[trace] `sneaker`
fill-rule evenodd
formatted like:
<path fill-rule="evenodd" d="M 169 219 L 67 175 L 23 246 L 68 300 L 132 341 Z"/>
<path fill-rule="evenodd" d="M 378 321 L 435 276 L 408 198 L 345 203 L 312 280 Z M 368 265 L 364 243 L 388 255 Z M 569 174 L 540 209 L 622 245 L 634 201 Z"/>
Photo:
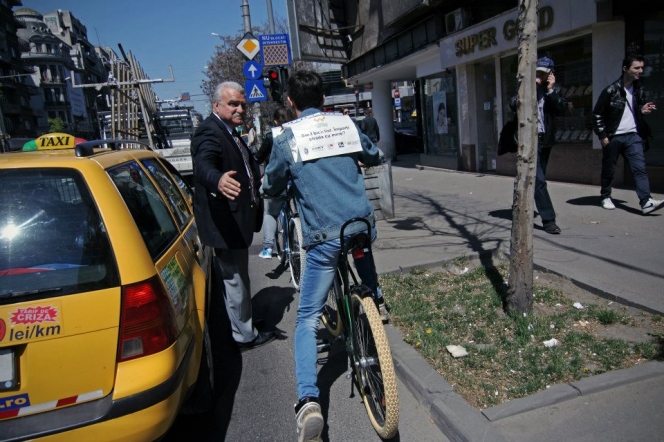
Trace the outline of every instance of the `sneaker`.
<path fill-rule="evenodd" d="M 265 248 L 260 252 L 259 257 L 265 259 L 271 259 L 272 257 L 272 249 L 270 248 Z"/>
<path fill-rule="evenodd" d="M 615 206 L 611 199 L 612 198 L 603 198 L 601 202 L 601 207 L 608 210 L 614 210 L 615 208 Z"/>
<path fill-rule="evenodd" d="M 660 208 L 664 204 L 664 200 L 655 200 L 651 197 L 642 207 L 642 212 L 644 215 L 652 212 Z"/>
<path fill-rule="evenodd" d="M 380 314 L 381 321 L 385 324 L 389 323 L 390 317 L 389 311 L 387 309 L 386 304 L 383 300 L 378 306 L 379 316 Z"/>
<path fill-rule="evenodd" d="M 320 442 L 322 433 L 324 426 L 324 420 L 321 411 L 320 405 L 317 398 L 313 397 L 304 397 L 295 407 L 297 428 L 298 438 L 298 442 Z"/>

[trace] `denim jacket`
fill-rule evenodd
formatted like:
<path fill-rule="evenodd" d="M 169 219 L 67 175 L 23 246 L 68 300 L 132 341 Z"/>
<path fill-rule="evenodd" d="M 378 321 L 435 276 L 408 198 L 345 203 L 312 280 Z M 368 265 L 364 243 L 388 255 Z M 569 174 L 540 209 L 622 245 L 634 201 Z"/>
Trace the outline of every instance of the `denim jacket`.
<path fill-rule="evenodd" d="M 355 217 L 366 218 L 374 228 L 375 220 L 372 206 L 366 194 L 363 175 L 357 161 L 367 166 L 374 166 L 380 163 L 379 151 L 369 138 L 359 131 L 362 148 L 361 152 L 337 156 L 321 158 L 304 162 L 295 162 L 289 144 L 294 138 L 291 130 L 287 127 L 284 132 L 275 138 L 269 162 L 263 178 L 262 192 L 269 196 L 275 197 L 282 193 L 291 179 L 294 187 L 295 203 L 301 220 L 304 248 L 327 241 L 339 238 L 341 225 L 346 221 Z M 346 234 L 352 234 L 367 228 L 363 223 L 356 223 L 346 228 Z M 300 117 L 305 117 L 321 111 L 317 109 L 311 108 L 303 111 Z"/>

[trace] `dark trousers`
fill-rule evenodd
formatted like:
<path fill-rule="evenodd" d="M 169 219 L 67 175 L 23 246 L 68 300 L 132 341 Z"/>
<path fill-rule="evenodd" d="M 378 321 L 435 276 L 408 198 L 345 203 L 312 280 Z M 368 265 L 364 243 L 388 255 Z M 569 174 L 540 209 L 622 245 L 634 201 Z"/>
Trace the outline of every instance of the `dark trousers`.
<path fill-rule="evenodd" d="M 537 210 L 542 220 L 543 227 L 555 224 L 556 216 L 550 196 L 548 192 L 545 175 L 549 157 L 551 150 L 551 146 L 545 148 L 542 143 L 542 137 L 538 136 L 538 144 L 537 165 L 535 183 L 535 202 Z"/>
<path fill-rule="evenodd" d="M 622 155 L 628 163 L 633 175 L 636 187 L 636 192 L 641 206 L 647 202 L 651 197 L 648 177 L 646 173 L 645 160 L 643 148 L 643 141 L 639 135 L 634 133 L 616 135 L 611 138 L 609 144 L 603 147 L 602 167 L 601 176 L 601 199 L 611 197 L 612 184 L 619 155 Z"/>

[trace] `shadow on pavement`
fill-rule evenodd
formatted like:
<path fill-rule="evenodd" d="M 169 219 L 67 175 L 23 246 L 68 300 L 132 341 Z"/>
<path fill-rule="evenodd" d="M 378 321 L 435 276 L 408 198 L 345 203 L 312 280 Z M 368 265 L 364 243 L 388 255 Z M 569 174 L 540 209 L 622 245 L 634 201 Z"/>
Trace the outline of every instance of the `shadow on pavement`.
<path fill-rule="evenodd" d="M 387 220 L 388 223 L 392 225 L 395 229 L 400 230 L 404 230 L 409 231 L 418 230 L 422 228 L 422 217 L 415 217 L 413 218 L 407 218 L 398 220 L 394 222 Z"/>
<path fill-rule="evenodd" d="M 510 221 L 512 221 L 512 209 L 498 209 L 500 210 L 496 210 L 488 212 L 488 215 L 495 218 L 502 219 Z"/>
<path fill-rule="evenodd" d="M 601 207 L 601 202 L 602 200 L 600 196 L 586 196 L 568 200 L 567 203 L 572 205 L 581 206 L 592 206 Z M 626 205 L 626 201 L 618 199 L 612 198 L 612 200 L 617 209 L 620 209 L 633 214 L 641 215 L 642 213 L 641 209 L 636 208 Z"/>
<path fill-rule="evenodd" d="M 348 359 L 343 342 L 339 340 L 333 342 L 327 356 L 323 357 L 319 354 L 318 364 L 322 366 L 318 374 L 317 384 L 319 388 L 319 398 L 322 411 L 326 423 L 322 436 L 323 441 L 329 441 L 328 428 L 328 415 L 330 400 L 330 390 L 333 383 L 347 372 L 348 366 L 347 361 Z M 326 330 L 318 330 L 318 339 L 332 340 L 333 339 Z M 349 394 L 351 384 L 350 379 L 347 382 Z"/>
<path fill-rule="evenodd" d="M 224 440 L 231 418 L 235 397 L 239 384 L 243 368 L 241 353 L 232 336 L 230 323 L 222 296 L 213 296 L 210 305 L 210 312 L 208 318 L 208 324 L 213 356 L 216 396 L 213 410 L 203 414 L 188 416 L 178 416 L 173 426 L 161 441 L 165 442 L 178 442 L 184 440 L 209 441 Z"/>
<path fill-rule="evenodd" d="M 261 290 L 252 297 L 252 309 L 254 313 L 254 320 L 263 319 L 265 324 L 262 331 L 277 331 L 277 339 L 282 339 L 283 332 L 276 327 L 282 320 L 285 312 L 289 311 L 294 300 L 295 289 L 291 287 L 277 287 L 271 286 Z"/>

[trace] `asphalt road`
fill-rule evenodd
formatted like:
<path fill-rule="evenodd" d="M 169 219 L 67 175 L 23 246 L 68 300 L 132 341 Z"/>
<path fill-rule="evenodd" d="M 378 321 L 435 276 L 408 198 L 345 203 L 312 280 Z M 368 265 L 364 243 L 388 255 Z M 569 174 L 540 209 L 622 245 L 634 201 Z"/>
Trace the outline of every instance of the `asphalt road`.
<path fill-rule="evenodd" d="M 250 250 L 250 275 L 252 284 L 254 317 L 265 319 L 265 330 L 275 330 L 280 335 L 277 340 L 265 346 L 243 353 L 238 352 L 229 339 L 229 331 L 223 319 L 220 329 L 214 330 L 213 339 L 217 341 L 216 373 L 218 385 L 223 392 L 213 413 L 200 416 L 180 416 L 164 440 L 170 442 L 186 440 L 267 441 L 296 441 L 295 418 L 293 407 L 296 400 L 293 348 L 293 335 L 297 306 L 298 294 L 290 283 L 288 270 L 279 265 L 277 259 L 266 260 L 258 258 L 262 237 L 260 233 L 255 235 L 254 244 Z M 319 362 L 319 384 L 323 413 L 327 423 L 323 435 L 323 441 L 381 441 L 371 425 L 358 393 L 351 397 L 351 381 L 346 378 L 346 357 L 343 344 L 336 342 L 329 354 L 323 353 Z M 399 381 L 400 417 L 400 431 L 392 441 L 444 442 L 448 440 L 431 420 L 427 411 L 421 407 L 403 384 Z M 215 315 L 223 318 L 223 310 Z"/>

